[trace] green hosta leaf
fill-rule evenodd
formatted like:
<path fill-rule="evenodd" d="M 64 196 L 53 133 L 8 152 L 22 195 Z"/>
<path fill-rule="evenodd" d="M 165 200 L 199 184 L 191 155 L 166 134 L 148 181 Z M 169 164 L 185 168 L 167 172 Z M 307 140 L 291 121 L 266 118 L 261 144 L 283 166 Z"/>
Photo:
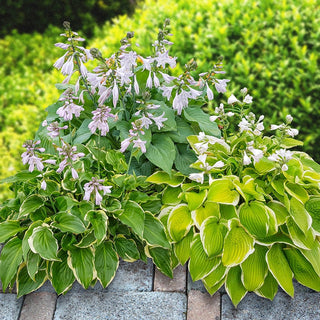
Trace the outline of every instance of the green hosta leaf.
<path fill-rule="evenodd" d="M 301 284 L 310 288 L 317 291 L 320 291 L 320 278 L 318 274 L 314 270 L 312 266 L 297 249 L 292 248 L 284 249 L 284 252 L 288 260 L 290 267 L 292 270 L 297 281 L 301 283 Z"/>
<path fill-rule="evenodd" d="M 169 249 L 172 247 L 171 246 L 168 241 L 165 232 L 164 227 L 160 221 L 151 214 L 147 212 L 145 214 L 144 228 L 143 237 L 147 242 L 150 245 L 159 246 L 164 247 Z"/>
<path fill-rule="evenodd" d="M 273 300 L 278 290 L 278 284 L 271 272 L 269 272 L 266 277 L 264 281 L 264 284 L 255 292 L 265 298 L 272 300 Z"/>
<path fill-rule="evenodd" d="M 140 258 L 140 254 L 136 244 L 134 240 L 130 239 L 126 239 L 123 235 L 118 235 L 118 236 L 114 238 L 114 242 L 116 250 L 119 256 L 125 261 L 132 262 L 137 260 Z"/>
<path fill-rule="evenodd" d="M 300 229 L 304 232 L 305 232 L 310 228 L 312 223 L 312 219 L 302 203 L 298 200 L 296 198 L 292 197 L 290 200 L 290 214 Z"/>
<path fill-rule="evenodd" d="M 313 183 L 319 183 L 320 181 L 320 174 L 316 172 L 312 171 L 304 171 L 303 176 L 303 181 L 307 181 Z"/>
<path fill-rule="evenodd" d="M 266 277 L 268 272 L 268 268 L 265 257 L 267 252 L 267 248 L 255 244 L 255 251 L 241 264 L 242 276 L 242 282 L 245 288 L 249 291 L 254 291 L 262 286 Z"/>
<path fill-rule="evenodd" d="M 308 212 L 312 218 L 312 227 L 320 236 L 320 197 L 318 196 L 311 196 L 309 200 L 305 203 L 305 207 Z"/>
<path fill-rule="evenodd" d="M 213 257 L 222 253 L 224 240 L 227 232 L 228 231 L 227 227 L 223 224 L 219 223 L 219 219 L 216 217 L 210 217 L 205 220 L 201 226 L 200 231 L 200 237 L 205 251 L 209 257 L 209 258 Z"/>
<path fill-rule="evenodd" d="M 33 229 L 33 232 L 31 236 L 28 240 L 28 245 L 29 243 L 30 248 L 34 253 L 38 253 L 43 259 L 48 260 L 58 260 L 57 254 L 58 248 L 58 242 L 49 226 L 44 224 L 41 226 L 37 227 Z"/>
<path fill-rule="evenodd" d="M 224 278 L 228 271 L 228 267 L 227 269 L 221 262 L 216 268 L 205 277 L 202 280 L 202 281 L 206 287 L 211 288 L 212 288 L 218 284 Z"/>
<path fill-rule="evenodd" d="M 0 243 L 4 243 L 6 240 L 15 235 L 19 232 L 25 230 L 26 228 L 20 226 L 20 222 L 17 220 L 10 220 L 0 223 Z"/>
<path fill-rule="evenodd" d="M 24 265 L 19 268 L 19 269 L 17 277 L 17 298 L 28 294 L 36 290 L 44 284 L 44 283 L 47 279 L 47 275 L 46 270 L 39 270 L 35 277 L 35 281 L 31 279 L 28 273 L 27 269 L 28 268 Z"/>
<path fill-rule="evenodd" d="M 39 267 L 39 266 L 41 259 L 40 255 L 36 254 L 31 251 L 29 251 L 27 261 L 27 267 L 28 273 L 31 279 L 35 280 L 35 275 L 37 274 Z"/>
<path fill-rule="evenodd" d="M 241 223 L 250 233 L 259 238 L 263 238 L 267 236 L 269 228 L 269 217 L 266 209 L 264 204 L 257 201 L 253 201 L 248 204 L 242 204 L 239 209 L 239 218 Z"/>
<path fill-rule="evenodd" d="M 68 212 L 61 212 L 54 216 L 55 223 L 53 221 L 52 226 L 62 231 L 63 232 L 70 232 L 75 234 L 79 234 L 84 232 L 86 229 L 81 219 L 78 217 Z"/>
<path fill-rule="evenodd" d="M 167 173 L 162 171 L 158 171 L 146 179 L 147 182 L 155 183 L 156 184 L 167 184 L 172 187 L 176 187 L 180 186 L 183 182 L 185 178 L 183 176 L 177 175 L 173 175 L 171 176 Z"/>
<path fill-rule="evenodd" d="M 315 172 L 320 173 L 320 164 L 316 163 L 313 159 L 308 156 L 309 155 L 304 154 L 304 156 L 300 158 L 301 163 L 306 167 L 309 169 L 313 169 Z"/>
<path fill-rule="evenodd" d="M 6 243 L 1 252 L 0 259 L 0 280 L 1 278 L 3 293 L 5 291 L 11 281 L 14 277 L 17 272 L 18 267 L 23 260 L 22 253 L 22 242 L 19 238 L 15 237 Z"/>
<path fill-rule="evenodd" d="M 162 203 L 168 205 L 175 205 L 180 203 L 181 201 L 181 199 L 179 199 L 179 195 L 180 195 L 182 191 L 180 187 L 172 187 L 168 186 L 164 191 L 161 198 Z"/>
<path fill-rule="evenodd" d="M 86 289 L 88 288 L 92 281 L 96 276 L 94 266 L 94 256 L 92 248 L 78 248 L 74 249 L 68 251 L 68 258 L 67 260 L 69 268 L 72 270 L 75 277 L 80 284 Z"/>
<path fill-rule="evenodd" d="M 225 204 L 230 204 L 234 206 L 238 204 L 240 197 L 239 193 L 236 191 L 234 186 L 232 182 L 228 179 L 218 179 L 213 181 L 209 187 L 209 191 L 207 197 L 207 201 L 211 202 L 215 202 Z"/>
<path fill-rule="evenodd" d="M 39 175 L 39 172 L 37 171 L 30 172 L 28 171 L 20 171 L 22 172 L 18 172 L 16 175 L 5 178 L 0 180 L 0 184 L 5 183 L 23 182 L 31 180 L 35 178 Z"/>
<path fill-rule="evenodd" d="M 71 288 L 74 281 L 75 281 L 75 277 L 72 270 L 69 268 L 67 260 L 68 257 L 65 251 L 61 250 L 58 255 L 58 256 L 61 261 L 55 261 L 52 263 L 50 271 L 51 275 L 51 283 L 55 290 L 58 295 L 63 294 L 64 294 Z"/>
<path fill-rule="evenodd" d="M 155 165 L 160 168 L 166 172 L 170 174 L 172 169 L 173 164 L 176 154 L 176 152 L 174 144 L 169 136 L 165 134 L 153 134 L 152 141 L 147 150 L 145 154 L 146 158 Z"/>
<path fill-rule="evenodd" d="M 65 211 L 69 210 L 74 206 L 77 204 L 77 200 L 76 202 L 74 199 L 67 196 L 60 196 L 62 197 L 58 197 L 55 199 L 55 203 L 56 205 L 58 210 L 61 211 Z"/>
<path fill-rule="evenodd" d="M 197 159 L 197 158 L 193 150 L 186 144 L 176 144 L 176 157 L 174 163 L 175 166 L 177 170 L 181 173 L 185 175 L 189 175 L 189 174 L 194 172 L 194 169 L 190 168 L 190 165 L 194 163 Z"/>
<path fill-rule="evenodd" d="M 280 225 L 284 224 L 285 223 L 287 218 L 289 215 L 289 213 L 285 206 L 280 202 L 274 200 L 267 203 L 267 206 L 273 210 L 276 216 L 277 224 Z"/>
<path fill-rule="evenodd" d="M 298 200 L 304 203 L 309 200 L 309 196 L 306 190 L 301 186 L 297 184 L 292 184 L 294 183 L 287 182 L 284 186 L 287 193 L 294 197 Z"/>
<path fill-rule="evenodd" d="M 193 281 L 199 280 L 206 276 L 215 268 L 219 265 L 221 258 L 209 258 L 206 253 L 203 247 L 199 234 L 195 234 L 191 246 L 191 250 L 189 266 L 189 270 Z"/>
<path fill-rule="evenodd" d="M 150 256 L 155 264 L 161 272 L 171 278 L 173 278 L 172 267 L 172 260 L 170 252 L 170 250 L 164 248 L 158 247 L 150 247 L 146 250 L 148 250 Z"/>
<path fill-rule="evenodd" d="M 97 240 L 98 245 L 105 239 L 107 235 L 108 221 L 108 217 L 103 210 L 91 210 L 86 214 L 85 218 L 88 222 L 89 220 L 92 225 L 94 230 L 94 234 Z"/>
<path fill-rule="evenodd" d="M 220 218 L 220 215 L 219 204 L 214 202 L 206 202 L 205 205 L 191 212 L 191 215 L 195 225 L 196 225 L 199 230 L 202 224 L 207 218 L 212 217 Z"/>
<path fill-rule="evenodd" d="M 101 283 L 103 287 L 107 287 L 114 277 L 118 268 L 119 264 L 119 259 L 117 254 L 114 249 L 111 241 L 105 241 L 99 245 L 96 249 L 95 256 L 95 267 L 97 271 L 97 276 Z"/>
<path fill-rule="evenodd" d="M 236 220 L 232 220 L 230 224 L 230 229 L 225 238 L 223 251 L 222 256 L 222 263 L 226 266 L 230 267 L 235 266 L 243 262 L 254 250 L 254 241 L 252 237 L 238 224 Z"/>
<path fill-rule="evenodd" d="M 280 244 L 274 244 L 268 251 L 266 256 L 269 270 L 282 288 L 293 298 L 294 292 L 294 288 L 292 282 L 293 274 Z"/>
<path fill-rule="evenodd" d="M 91 121 L 91 119 L 84 119 L 82 123 L 76 132 L 76 135 L 73 141 L 73 144 L 82 144 L 84 143 L 91 137 L 92 133 L 88 127 L 88 125 Z"/>
<path fill-rule="evenodd" d="M 246 288 L 244 286 L 241 281 L 241 270 L 240 266 L 235 266 L 230 269 L 227 275 L 226 280 L 225 287 L 228 294 L 231 299 L 231 300 L 235 307 L 239 304 L 239 302 L 243 299 L 247 292 Z"/>
<path fill-rule="evenodd" d="M 179 241 L 187 234 L 191 227 L 193 222 L 191 216 L 190 210 L 189 210 L 187 205 L 185 204 L 181 204 L 177 206 L 169 213 L 167 224 L 167 226 L 168 230 L 171 237 L 175 242 Z"/>
<path fill-rule="evenodd" d="M 210 121 L 209 117 L 210 118 L 208 114 L 203 111 L 202 111 L 201 107 L 197 106 L 188 106 L 188 108 L 184 109 L 183 112 L 185 118 L 189 121 L 197 123 L 202 131 L 204 131 L 206 134 L 211 135 L 216 137 L 220 137 L 221 133 L 216 123 L 211 121 Z"/>
<path fill-rule="evenodd" d="M 301 230 L 294 221 L 291 217 L 288 217 L 287 222 L 287 227 L 291 238 L 294 244 L 299 247 L 303 249 L 311 249 L 314 243 L 315 237 L 313 233 L 311 228 L 306 231 L 307 232 L 302 232 Z"/>
<path fill-rule="evenodd" d="M 44 196 L 50 196 L 54 194 L 59 194 L 60 190 L 60 185 L 55 181 L 46 179 L 46 183 L 47 185 L 46 190 L 40 190 L 40 194 Z"/>
<path fill-rule="evenodd" d="M 207 194 L 207 190 L 203 190 L 198 193 L 194 192 L 187 192 L 184 194 L 190 211 L 192 211 L 199 208 L 202 205 L 206 198 Z"/>
<path fill-rule="evenodd" d="M 28 240 L 31 236 L 33 232 L 33 230 L 37 227 L 41 226 L 44 223 L 41 221 L 36 221 L 31 224 L 28 229 L 25 233 L 22 242 L 22 247 L 23 257 L 25 261 L 27 260 L 27 256 L 29 251 L 30 251 L 30 247 L 28 241 Z"/>
<path fill-rule="evenodd" d="M 187 235 L 181 240 L 178 242 L 174 244 L 174 252 L 180 264 L 183 265 L 187 262 L 190 257 L 191 249 L 191 243 L 193 239 L 193 235 L 194 235 L 193 229 L 191 229 Z"/>
<path fill-rule="evenodd" d="M 170 138 L 175 142 L 180 143 L 186 143 L 187 141 L 187 137 L 191 135 L 195 134 L 195 133 L 189 123 L 182 119 L 177 117 L 176 120 L 177 127 L 177 131 L 173 131 L 169 133 Z"/>
<path fill-rule="evenodd" d="M 97 240 L 93 230 L 85 235 L 83 237 L 80 241 L 79 243 L 75 244 L 74 245 L 79 248 L 85 248 L 93 245 Z M 68 250 L 70 249 L 69 247 Z"/>
<path fill-rule="evenodd" d="M 318 241 L 315 241 L 313 246 L 311 249 L 307 250 L 305 250 L 301 249 L 300 251 L 309 262 L 310 262 L 314 269 L 316 273 L 320 276 L 320 245 Z"/>
<path fill-rule="evenodd" d="M 144 225 L 145 214 L 143 209 L 135 202 L 129 200 L 129 201 L 125 202 L 123 206 L 123 210 L 124 209 L 123 213 L 116 217 L 120 220 L 120 221 L 133 229 L 133 231 L 141 237 L 143 237 Z"/>
<path fill-rule="evenodd" d="M 45 201 L 44 202 L 44 198 L 38 195 L 31 195 L 26 198 L 21 205 L 19 213 L 19 218 L 23 217 L 35 211 L 43 206 Z"/>

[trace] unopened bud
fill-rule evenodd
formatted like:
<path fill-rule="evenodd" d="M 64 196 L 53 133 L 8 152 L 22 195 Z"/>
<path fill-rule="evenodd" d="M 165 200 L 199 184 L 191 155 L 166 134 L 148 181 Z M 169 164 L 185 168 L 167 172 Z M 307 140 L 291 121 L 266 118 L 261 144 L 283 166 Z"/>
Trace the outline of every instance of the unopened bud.
<path fill-rule="evenodd" d="M 150 92 L 146 91 L 145 91 L 142 96 L 143 96 L 143 98 L 145 101 L 150 100 L 151 96 Z"/>
<path fill-rule="evenodd" d="M 134 32 L 131 31 L 126 33 L 128 34 L 126 35 L 127 39 L 133 38 L 134 36 Z"/>
<path fill-rule="evenodd" d="M 170 19 L 168 18 L 166 18 L 164 22 L 164 24 L 165 26 L 170 25 Z"/>
<path fill-rule="evenodd" d="M 68 30 L 70 30 L 71 26 L 70 27 L 70 22 L 68 21 L 64 21 L 63 23 L 63 27 Z"/>
<path fill-rule="evenodd" d="M 90 51 L 91 55 L 95 58 L 97 59 L 101 59 L 102 57 L 102 55 L 100 51 L 96 48 L 91 48 Z"/>

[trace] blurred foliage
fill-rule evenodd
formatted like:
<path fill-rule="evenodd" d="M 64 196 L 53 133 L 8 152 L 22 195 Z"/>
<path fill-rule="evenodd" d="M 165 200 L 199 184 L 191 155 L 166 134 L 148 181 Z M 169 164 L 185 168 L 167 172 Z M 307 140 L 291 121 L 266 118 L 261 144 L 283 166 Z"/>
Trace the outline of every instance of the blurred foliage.
<path fill-rule="evenodd" d="M 307 152 L 319 162 L 320 128 L 320 72 L 319 68 L 320 50 L 320 10 L 319 1 L 313 0 L 299 1 L 295 0 L 225 1 L 207 0 L 200 1 L 184 0 L 144 0 L 130 18 L 125 14 L 105 24 L 102 29 L 96 29 L 96 34 L 87 47 L 98 47 L 106 58 L 119 46 L 119 40 L 129 31 L 135 31 L 135 40 L 140 46 L 137 51 L 146 55 L 153 49 L 148 43 L 155 38 L 158 31 L 154 29 L 155 24 L 161 26 L 165 18 L 170 17 L 173 45 L 171 54 L 181 57 L 180 66 L 195 57 L 199 67 L 197 72 L 206 72 L 219 57 L 223 56 L 227 78 L 232 80 L 229 89 L 237 95 L 240 88 L 247 87 L 254 99 L 255 113 L 266 115 L 265 125 L 281 123 L 289 112 L 294 118 L 293 126 L 300 130 L 300 138 L 305 144 L 303 150 Z M 62 54 L 62 50 L 53 46 L 58 41 L 62 28 L 51 27 L 43 34 L 20 35 L 15 33 L 0 40 L 0 58 L 4 63 L 0 65 L 0 95 L 1 99 L 0 118 L 0 177 L 3 178 L 12 174 L 21 167 L 20 155 L 23 141 L 33 136 L 45 114 L 44 108 L 53 103 L 59 96 L 54 84 L 62 80 L 57 71 L 53 71 L 52 65 Z M 0 190 L 0 199 L 7 196 L 2 186 Z M 86 21 L 78 20 L 80 26 Z M 183 70 L 178 66 L 177 72 Z"/>
<path fill-rule="evenodd" d="M 135 0 L 71 0 L 73 1 L 65 0 L 58 1 L 46 0 L 14 0 L 2 0 L 0 8 L 0 21 L 2 22 L 0 26 L 0 36 L 8 35 L 14 29 L 26 33 L 37 31 L 41 32 L 47 29 L 49 24 L 59 26 L 66 20 L 72 23 L 74 30 L 82 30 L 88 37 L 92 36 L 95 26 L 101 24 L 119 14 L 130 13 L 134 10 Z"/>

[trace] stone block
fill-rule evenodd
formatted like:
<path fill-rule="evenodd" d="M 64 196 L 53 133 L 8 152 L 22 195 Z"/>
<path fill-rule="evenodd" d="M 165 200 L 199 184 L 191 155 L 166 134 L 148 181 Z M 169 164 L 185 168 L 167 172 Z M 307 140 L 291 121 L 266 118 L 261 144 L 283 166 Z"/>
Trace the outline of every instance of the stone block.
<path fill-rule="evenodd" d="M 174 269 L 173 274 L 173 279 L 170 278 L 164 275 L 157 269 L 155 269 L 154 286 L 154 291 L 176 292 L 185 292 L 186 290 L 186 266 L 183 266 L 179 265 L 178 267 Z"/>
<path fill-rule="evenodd" d="M 23 301 L 22 297 L 18 299 L 17 298 L 15 294 L 8 294 L 0 293 L 0 319 L 3 320 L 14 320 L 18 319 Z"/>

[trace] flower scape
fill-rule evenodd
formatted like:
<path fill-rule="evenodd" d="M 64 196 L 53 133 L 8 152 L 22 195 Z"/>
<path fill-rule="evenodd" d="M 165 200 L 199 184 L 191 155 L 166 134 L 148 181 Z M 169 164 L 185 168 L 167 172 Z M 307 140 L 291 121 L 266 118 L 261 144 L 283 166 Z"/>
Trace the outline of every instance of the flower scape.
<path fill-rule="evenodd" d="M 0 205 L 0 243 L 4 244 L 0 257 L 0 278 L 4 290 L 17 284 L 17 297 L 33 292 L 49 280 L 58 294 L 65 294 L 77 280 L 85 289 L 99 281 L 106 288 L 116 274 L 120 258 L 129 262 L 151 258 L 160 271 L 171 278 L 174 267 L 187 263 L 193 280 L 202 280 L 208 292 L 213 295 L 223 284 L 234 305 L 237 305 L 249 290 L 272 301 L 280 285 L 289 295 L 294 296 L 293 279 L 308 287 L 320 292 L 320 166 L 302 151 L 291 151 L 295 147 L 301 147 L 302 143 L 294 137 L 299 133 L 292 126 L 293 118 L 288 114 L 283 123 L 265 130 L 263 114 L 258 116 L 252 112 L 253 98 L 245 87 L 237 94 L 227 94 L 228 79 L 224 79 L 222 61 L 218 61 L 209 72 L 195 75 L 197 64 L 193 59 L 185 65 L 185 70 L 180 76 L 173 76 L 171 70 L 176 67 L 177 57 L 170 57 L 170 21 L 166 19 L 153 45 L 153 54 L 147 57 L 139 53 L 140 47 L 133 42 L 134 32 L 129 32 L 120 42 L 119 50 L 107 59 L 97 48 L 87 49 L 81 45 L 85 40 L 72 30 L 68 22 L 64 22 L 65 32 L 61 34 L 64 41 L 56 44 L 64 53 L 53 65 L 65 76 L 64 82 L 55 86 L 62 92 L 59 100 L 47 108 L 47 117 L 39 128 L 34 139 L 25 142 L 26 151 L 20 156 L 27 169 L 0 182 L 11 182 L 15 197 Z M 216 95 L 223 102 L 217 103 Z"/>

